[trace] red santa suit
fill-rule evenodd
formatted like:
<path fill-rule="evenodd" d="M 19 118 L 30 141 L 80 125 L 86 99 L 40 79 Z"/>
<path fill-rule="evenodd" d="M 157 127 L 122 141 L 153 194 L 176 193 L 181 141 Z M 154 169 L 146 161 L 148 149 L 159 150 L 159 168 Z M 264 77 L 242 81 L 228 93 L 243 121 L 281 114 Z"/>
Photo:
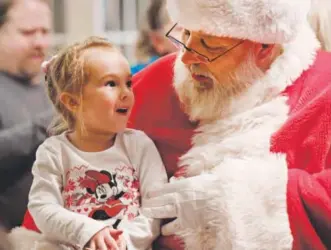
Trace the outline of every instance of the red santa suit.
<path fill-rule="evenodd" d="M 289 109 L 288 117 L 280 129 L 273 134 L 270 147 L 271 152 L 284 152 L 286 156 L 288 166 L 287 177 L 288 177 L 286 194 L 288 219 L 293 239 L 293 249 L 309 249 L 324 250 L 331 249 L 331 189 L 331 69 L 331 54 L 319 51 L 312 66 L 307 70 L 291 85 L 287 87 L 284 93 L 288 98 L 287 102 Z M 191 140 L 196 126 L 190 122 L 186 114 L 182 111 L 177 97 L 173 87 L 173 69 L 175 62 L 175 55 L 171 55 L 162 59 L 134 77 L 135 85 L 134 89 L 136 98 L 136 104 L 131 117 L 131 126 L 144 131 L 154 140 L 160 152 L 168 172 L 169 178 L 177 170 L 177 159 L 191 148 Z"/>
<path fill-rule="evenodd" d="M 178 15 L 175 20 L 188 30 L 203 31 L 212 35 L 233 37 L 252 40 L 262 43 L 282 44 L 284 51 L 272 64 L 270 68 L 262 78 L 253 83 L 246 92 L 232 100 L 229 109 L 231 114 L 208 124 L 195 127 L 181 110 L 173 86 L 182 78 L 173 74 L 173 69 L 185 72 L 185 67 L 173 55 L 161 60 L 136 76 L 135 85 L 136 105 L 132 115 L 131 126 L 143 130 L 154 140 L 160 151 L 170 176 L 178 166 L 188 166 L 190 172 L 198 175 L 202 172 L 208 172 L 217 176 L 220 182 L 217 186 L 221 194 L 217 201 L 219 220 L 216 213 L 204 234 L 194 227 L 178 234 L 183 236 L 188 249 L 331 249 L 331 150 L 331 54 L 324 52 L 317 52 L 319 46 L 314 35 L 306 22 L 308 1 L 259 1 L 237 0 L 229 2 L 225 0 L 207 1 L 185 1 L 172 1 L 178 11 Z M 207 201 L 205 207 L 215 205 Z M 155 208 L 154 215 L 160 216 Z M 243 23 L 247 24 L 243 30 Z"/>

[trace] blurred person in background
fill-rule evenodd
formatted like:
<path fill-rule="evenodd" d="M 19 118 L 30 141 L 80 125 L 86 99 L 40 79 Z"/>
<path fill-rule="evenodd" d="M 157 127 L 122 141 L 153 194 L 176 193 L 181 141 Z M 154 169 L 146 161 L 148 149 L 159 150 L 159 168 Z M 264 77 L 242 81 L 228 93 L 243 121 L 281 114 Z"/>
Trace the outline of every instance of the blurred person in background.
<path fill-rule="evenodd" d="M 167 0 L 151 0 L 148 8 L 143 20 L 142 21 L 136 45 L 136 56 L 138 63 L 131 67 L 132 74 L 135 74 L 160 57 L 176 51 L 178 49 L 165 36 L 166 31 L 170 29 L 173 24 L 168 14 L 165 4 Z"/>
<path fill-rule="evenodd" d="M 315 32 L 317 37 L 321 44 L 322 49 L 327 51 L 331 51 L 331 0 L 312 0 L 312 5 L 311 10 L 309 14 L 309 21 L 312 27 Z"/>
<path fill-rule="evenodd" d="M 46 138 L 46 128 L 52 116 L 52 111 L 41 77 L 41 64 L 45 58 L 46 51 L 49 47 L 51 23 L 51 11 L 47 0 L 0 0 L 0 212 L 0 220 L 4 225 L 8 229 L 20 224 L 23 218 L 27 203 L 28 194 L 32 180 L 31 173 L 31 168 L 37 146 Z"/>

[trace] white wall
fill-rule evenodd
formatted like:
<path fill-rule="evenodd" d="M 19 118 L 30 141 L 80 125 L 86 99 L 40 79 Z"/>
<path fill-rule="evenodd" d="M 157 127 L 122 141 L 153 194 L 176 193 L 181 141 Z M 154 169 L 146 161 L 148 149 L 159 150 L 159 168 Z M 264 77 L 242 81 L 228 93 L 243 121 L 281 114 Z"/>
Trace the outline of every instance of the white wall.
<path fill-rule="evenodd" d="M 53 40 L 53 47 L 56 48 L 66 44 L 81 40 L 91 35 L 96 35 L 105 36 L 122 49 L 124 53 L 128 58 L 130 62 L 134 63 L 134 46 L 136 39 L 139 20 L 145 13 L 149 0 L 52 0 L 53 2 L 55 32 Z"/>

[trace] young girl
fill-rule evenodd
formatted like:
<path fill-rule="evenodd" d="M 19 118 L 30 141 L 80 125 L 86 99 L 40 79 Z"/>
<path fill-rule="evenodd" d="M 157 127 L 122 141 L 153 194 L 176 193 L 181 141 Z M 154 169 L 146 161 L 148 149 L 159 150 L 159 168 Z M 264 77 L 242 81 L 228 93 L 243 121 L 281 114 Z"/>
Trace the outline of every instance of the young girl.
<path fill-rule="evenodd" d="M 145 217 L 139 213 L 140 200 L 139 192 L 143 200 L 148 190 L 167 181 L 166 172 L 158 152 L 151 140 L 142 132 L 125 128 L 134 102 L 134 97 L 131 88 L 131 76 L 128 62 L 117 49 L 105 39 L 93 37 L 83 42 L 70 46 L 52 59 L 48 66 L 46 80 L 49 96 L 61 118 L 61 122 L 55 127 L 57 135 L 49 138 L 38 149 L 35 163 L 32 170 L 34 178 L 29 197 L 29 210 L 38 228 L 49 241 L 61 243 L 72 248 L 97 250 L 116 249 L 150 249 L 153 240 L 159 235 L 160 222 Z"/>

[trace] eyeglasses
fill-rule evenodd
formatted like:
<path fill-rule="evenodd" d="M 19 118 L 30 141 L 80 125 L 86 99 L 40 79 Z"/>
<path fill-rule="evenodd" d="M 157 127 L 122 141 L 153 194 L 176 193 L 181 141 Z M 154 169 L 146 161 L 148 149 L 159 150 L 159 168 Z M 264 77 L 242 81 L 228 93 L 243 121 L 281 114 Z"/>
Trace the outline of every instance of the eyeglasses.
<path fill-rule="evenodd" d="M 169 39 L 176 45 L 181 48 L 183 48 L 190 52 L 192 52 L 198 55 L 201 60 L 209 62 L 212 62 L 216 60 L 222 56 L 226 54 L 240 45 L 244 42 L 244 40 L 239 42 L 233 46 L 223 52 L 219 55 L 214 58 L 211 59 L 207 56 L 206 56 L 195 50 L 186 46 L 186 45 L 174 37 L 169 34 L 174 30 L 174 29 L 177 25 L 177 23 L 175 23 L 172 27 L 166 34 L 165 36 Z"/>

